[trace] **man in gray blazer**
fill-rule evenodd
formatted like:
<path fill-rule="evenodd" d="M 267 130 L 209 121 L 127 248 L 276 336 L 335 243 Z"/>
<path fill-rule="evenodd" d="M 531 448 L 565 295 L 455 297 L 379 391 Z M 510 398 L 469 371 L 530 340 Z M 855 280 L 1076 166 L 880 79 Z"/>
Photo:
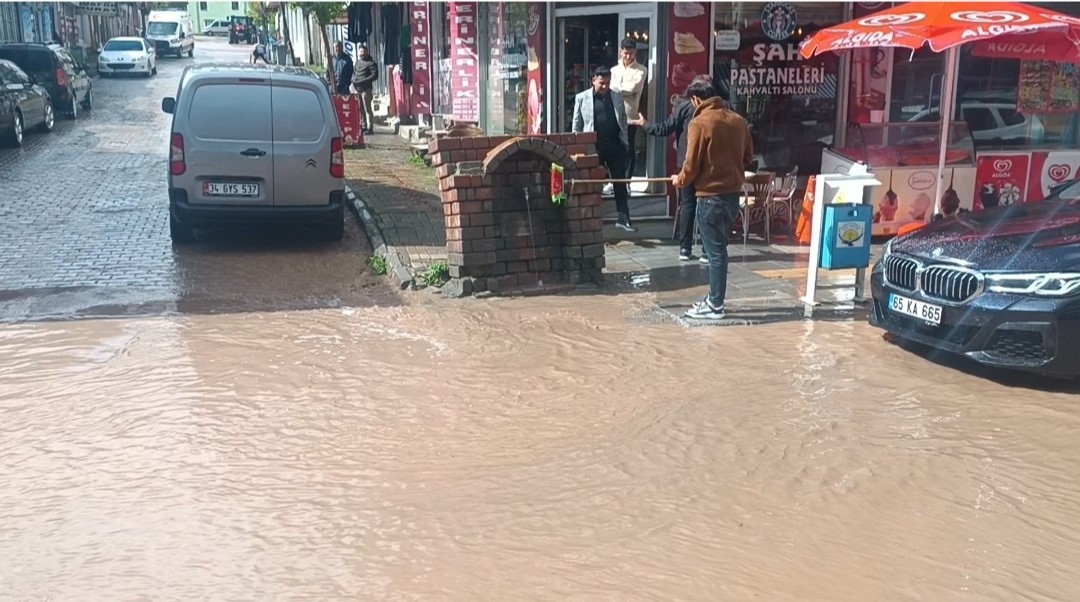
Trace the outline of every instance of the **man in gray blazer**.
<path fill-rule="evenodd" d="M 607 66 L 600 66 L 594 72 L 591 88 L 578 94 L 575 99 L 572 132 L 597 132 L 596 150 L 602 165 L 608 170 L 609 178 L 622 179 L 626 177 L 626 164 L 628 152 L 627 118 L 622 97 L 619 92 L 610 89 L 611 72 Z M 628 203 L 628 189 L 626 183 L 613 183 L 618 217 L 615 226 L 629 232 L 637 231 L 630 221 Z"/>

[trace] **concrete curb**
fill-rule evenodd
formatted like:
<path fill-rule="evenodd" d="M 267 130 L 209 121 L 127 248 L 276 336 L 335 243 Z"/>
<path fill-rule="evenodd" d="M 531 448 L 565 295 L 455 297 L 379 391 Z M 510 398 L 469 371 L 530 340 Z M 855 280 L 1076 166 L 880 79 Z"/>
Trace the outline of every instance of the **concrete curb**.
<path fill-rule="evenodd" d="M 389 274 L 401 289 L 405 290 L 411 287 L 414 279 L 409 270 L 401 260 L 396 248 L 387 244 L 373 216 L 364 203 L 355 193 L 350 186 L 346 183 L 345 190 L 349 205 L 358 219 L 362 227 L 372 243 L 374 253 L 385 258 L 387 262 Z"/>

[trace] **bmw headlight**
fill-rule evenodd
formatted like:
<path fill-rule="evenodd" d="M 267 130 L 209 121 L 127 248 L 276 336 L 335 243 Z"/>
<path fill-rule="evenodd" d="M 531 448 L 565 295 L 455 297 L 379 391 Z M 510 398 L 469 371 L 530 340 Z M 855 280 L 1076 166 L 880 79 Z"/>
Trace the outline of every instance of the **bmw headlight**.
<path fill-rule="evenodd" d="M 1072 295 L 1080 293 L 1080 273 L 986 273 L 985 278 L 987 291 L 1002 293 L 1059 297 Z"/>

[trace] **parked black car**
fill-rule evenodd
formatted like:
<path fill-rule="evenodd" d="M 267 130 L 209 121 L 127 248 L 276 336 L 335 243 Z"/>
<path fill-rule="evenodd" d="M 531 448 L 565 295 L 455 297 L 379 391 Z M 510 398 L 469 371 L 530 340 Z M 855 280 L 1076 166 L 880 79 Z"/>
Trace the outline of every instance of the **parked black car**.
<path fill-rule="evenodd" d="M 48 93 L 43 86 L 35 84 L 31 77 L 10 61 L 0 60 L 0 135 L 8 145 L 19 147 L 23 144 L 24 132 L 32 128 L 37 128 L 44 132 L 51 132 L 54 127 L 54 116 L 52 104 Z"/>
<path fill-rule="evenodd" d="M 1080 178 L 1058 189 L 1042 202 L 996 207 L 943 219 L 907 235 L 892 240 L 871 273 L 873 308 L 869 322 L 901 337 L 965 356 L 985 365 L 1060 376 L 1080 377 Z"/>
<path fill-rule="evenodd" d="M 253 44 L 255 37 L 255 26 L 252 18 L 245 16 L 230 16 L 229 39 L 229 44 L 241 44 L 239 43 Z"/>
<path fill-rule="evenodd" d="M 66 114 L 74 120 L 81 109 L 91 109 L 93 105 L 93 95 L 91 81 L 86 69 L 81 65 L 61 45 L 34 43 L 10 43 L 0 45 L 0 59 L 5 59 L 14 63 L 33 78 L 37 78 L 40 84 L 47 90 L 56 110 Z"/>

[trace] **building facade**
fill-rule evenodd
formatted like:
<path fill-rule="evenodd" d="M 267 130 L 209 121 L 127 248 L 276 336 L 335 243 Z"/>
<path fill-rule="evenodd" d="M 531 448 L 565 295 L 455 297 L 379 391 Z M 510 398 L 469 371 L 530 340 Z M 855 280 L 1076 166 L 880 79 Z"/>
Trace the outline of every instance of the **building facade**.
<path fill-rule="evenodd" d="M 192 17 L 198 31 L 201 32 L 216 20 L 224 20 L 230 17 L 247 15 L 248 2 L 210 1 L 202 2 L 187 2 L 187 10 Z"/>
<path fill-rule="evenodd" d="M 721 93 L 750 124 L 755 146 L 755 168 L 785 175 L 796 168 L 801 177 L 822 172 L 825 148 L 850 146 L 848 123 L 862 124 L 865 134 L 879 123 L 938 121 L 944 55 L 925 49 L 913 52 L 883 48 L 828 54 L 804 60 L 798 52 L 800 42 L 819 29 L 889 8 L 894 2 L 609 2 L 577 3 L 541 2 L 416 2 L 380 5 L 404 8 L 409 34 L 399 54 L 407 79 L 403 94 L 409 101 L 400 107 L 404 120 L 474 122 L 489 134 L 537 134 L 570 131 L 574 95 L 590 86 L 590 75 L 596 67 L 616 65 L 619 45 L 626 38 L 636 42 L 639 62 L 650 72 L 639 110 L 647 120 L 667 117 L 695 75 L 711 73 Z M 1080 169 L 1080 75 L 1071 64 L 978 56 L 965 45 L 957 71 L 958 102 L 949 110 L 972 131 L 979 166 L 1005 153 L 1017 156 L 1013 164 L 1050 165 L 1044 154 Z M 676 172 L 674 141 L 638 135 L 633 152 L 637 153 L 636 183 L 631 186 L 640 215 L 671 216 L 676 207 L 668 186 L 644 181 Z M 1012 187 L 1030 189 L 1032 198 L 1039 198 L 1048 176 L 1031 167 Z M 1033 3 L 1080 17 L 1078 3 Z M 957 193 L 969 199 L 984 185 L 980 180 L 961 191 L 958 176 Z M 1033 78 L 1040 69 L 1053 76 Z M 1041 106 L 1030 98 L 1050 99 Z"/>

